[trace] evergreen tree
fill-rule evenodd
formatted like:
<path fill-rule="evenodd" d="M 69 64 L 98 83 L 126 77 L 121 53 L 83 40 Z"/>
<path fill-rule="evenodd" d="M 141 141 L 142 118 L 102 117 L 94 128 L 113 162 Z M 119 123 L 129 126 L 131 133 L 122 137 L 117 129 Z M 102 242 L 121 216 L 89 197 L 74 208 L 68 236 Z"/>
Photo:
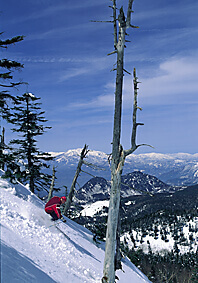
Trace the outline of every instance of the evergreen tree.
<path fill-rule="evenodd" d="M 39 191 L 44 189 L 45 190 L 50 187 L 50 183 L 51 177 L 49 174 L 45 174 L 40 170 L 50 167 L 44 162 L 53 158 L 49 154 L 44 152 L 40 152 L 36 145 L 37 143 L 36 137 L 43 135 L 46 129 L 52 128 L 50 127 L 44 127 L 43 124 L 48 121 L 43 117 L 44 111 L 41 111 L 40 105 L 41 103 L 36 102 L 41 98 L 38 98 L 34 95 L 30 93 L 26 93 L 21 96 L 17 96 L 17 101 L 18 105 L 15 105 L 12 109 L 14 112 L 11 121 L 15 126 L 12 130 L 20 134 L 21 138 L 19 139 L 13 139 L 10 144 L 18 146 L 13 150 L 12 154 L 17 162 L 18 165 L 22 164 L 23 169 L 18 172 L 16 177 L 21 179 L 24 182 L 28 182 L 31 192 Z M 16 174 L 16 171 L 11 173 Z"/>
<path fill-rule="evenodd" d="M 2 118 L 8 122 L 10 122 L 10 107 L 8 102 L 16 103 L 15 95 L 14 97 L 11 93 L 10 95 L 10 90 L 14 87 L 18 86 L 23 83 L 21 82 L 13 82 L 13 73 L 15 70 L 19 70 L 23 68 L 23 64 L 6 58 L 1 58 L 0 61 L 0 119 Z M 4 135 L 5 129 L 1 130 L 1 124 L 0 127 L 0 136 L 1 134 L 0 141 L 1 139 L 0 146 L 0 167 L 4 170 L 5 163 L 8 169 L 9 167 L 12 171 L 17 169 L 16 163 L 15 165 L 13 161 L 13 157 L 11 154 L 5 153 L 5 148 L 6 150 L 10 149 L 5 145 L 4 140 Z M 6 39 L 4 40 L 0 39 L 0 49 L 7 49 L 9 45 L 10 46 L 18 42 L 22 41 L 24 37 L 22 36 L 17 36 L 10 39 Z M 3 34 L 1 31 L 0 36 L 1 38 Z"/>
<path fill-rule="evenodd" d="M 2 58 L 4 59 L 0 59 L 0 113 L 3 118 L 4 119 L 9 120 L 9 112 L 8 99 L 15 100 L 15 98 L 13 95 L 12 96 L 8 90 L 21 84 L 23 82 L 12 82 L 13 78 L 13 74 L 12 74 L 14 70 L 23 68 L 23 64 L 20 63 L 6 58 Z M 0 48 L 2 49 L 6 49 L 11 45 L 16 43 L 22 41 L 24 37 L 22 36 L 17 36 L 10 39 L 2 40 L 0 38 Z M 3 33 L 1 31 L 0 35 L 1 37 Z"/>

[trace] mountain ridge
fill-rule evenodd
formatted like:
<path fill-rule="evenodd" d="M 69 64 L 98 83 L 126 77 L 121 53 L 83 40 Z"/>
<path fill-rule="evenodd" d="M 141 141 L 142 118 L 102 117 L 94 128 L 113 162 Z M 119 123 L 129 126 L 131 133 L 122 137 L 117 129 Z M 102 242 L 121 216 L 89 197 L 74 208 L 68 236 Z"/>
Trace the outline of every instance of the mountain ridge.
<path fill-rule="evenodd" d="M 180 186 L 171 186 L 166 184 L 154 176 L 137 171 L 123 175 L 121 179 L 121 198 L 124 198 L 136 195 L 148 194 L 150 195 L 158 193 L 173 193 L 184 188 Z M 110 192 L 111 182 L 102 177 L 93 177 L 78 190 L 76 192 L 74 200 L 76 201 L 74 202 L 82 205 L 86 203 L 92 203 L 103 200 L 108 200 L 110 196 Z"/>
<path fill-rule="evenodd" d="M 130 173 L 134 171 L 140 171 L 147 174 L 152 175 L 158 178 L 162 181 L 170 185 L 180 186 L 183 185 L 192 185 L 198 183 L 198 153 L 193 154 L 185 153 L 164 154 L 158 153 L 147 153 L 143 154 L 132 154 L 126 158 L 123 173 L 124 174 Z M 79 156 L 82 149 L 78 148 L 79 149 L 73 149 L 66 152 L 50 152 L 55 157 L 54 161 L 48 163 L 57 167 L 57 186 L 62 187 L 66 185 L 69 188 L 72 182 L 77 166 L 79 160 Z M 94 176 L 98 176 L 110 180 L 110 167 L 108 157 L 110 155 L 99 151 L 90 150 L 85 160 L 96 165 L 104 170 L 102 171 L 91 169 L 83 165 L 86 171 Z M 84 185 L 90 178 L 90 175 L 85 174 L 81 174 L 78 180 L 80 187 Z"/>

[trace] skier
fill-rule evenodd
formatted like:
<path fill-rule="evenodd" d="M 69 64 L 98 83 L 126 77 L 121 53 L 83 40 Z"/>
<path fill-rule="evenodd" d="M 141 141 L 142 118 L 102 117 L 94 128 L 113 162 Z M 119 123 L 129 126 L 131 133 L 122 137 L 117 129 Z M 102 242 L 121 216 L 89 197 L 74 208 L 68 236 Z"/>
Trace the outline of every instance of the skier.
<path fill-rule="evenodd" d="M 66 222 L 66 220 L 62 217 L 60 209 L 60 205 L 65 203 L 66 202 L 66 198 L 65 196 L 61 197 L 55 196 L 53 197 L 46 203 L 45 208 L 45 212 L 51 215 L 52 217 L 52 221 L 56 221 L 56 220 L 60 219 L 64 222 Z"/>

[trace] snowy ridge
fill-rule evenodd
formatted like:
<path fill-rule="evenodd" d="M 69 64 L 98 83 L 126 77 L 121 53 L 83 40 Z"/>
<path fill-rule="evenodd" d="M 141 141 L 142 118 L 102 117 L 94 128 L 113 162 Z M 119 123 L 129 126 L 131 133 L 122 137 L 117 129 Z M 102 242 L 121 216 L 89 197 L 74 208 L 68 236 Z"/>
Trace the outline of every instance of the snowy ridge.
<path fill-rule="evenodd" d="M 81 153 L 82 149 L 81 148 L 69 150 L 66 152 L 49 152 L 52 156 L 56 158 L 56 161 L 59 163 L 67 161 L 65 162 L 67 162 L 75 160 L 79 160 L 79 157 Z M 102 152 L 98 151 L 90 150 L 88 154 L 89 159 L 91 159 L 93 163 L 94 162 L 98 163 L 99 161 L 101 164 L 101 161 L 106 162 L 108 157 L 108 155 Z"/>
<path fill-rule="evenodd" d="M 93 236 L 91 232 L 85 228 L 68 219 L 66 224 L 60 223 L 59 226 L 61 230 L 69 236 L 69 239 L 54 226 L 53 226 L 49 216 L 44 211 L 44 203 L 40 200 L 21 184 L 13 185 L 6 180 L 0 178 L 0 183 L 1 195 L 0 193 L 1 204 L 0 208 L 1 212 L 1 277 L 2 283 L 10 282 L 14 283 L 19 282 L 35 282 L 33 283 L 46 282 L 90 283 L 92 282 L 96 283 L 101 281 L 104 256 L 104 249 L 103 245 L 97 246 L 93 243 Z M 137 282 L 135 283 L 150 282 L 126 257 L 122 266 L 125 272 L 119 271 L 115 274 L 121 279 L 118 282 L 124 283 Z"/>
<path fill-rule="evenodd" d="M 133 172 L 122 176 L 121 193 L 121 198 L 124 198 L 136 195 L 141 195 L 145 193 L 150 193 L 154 194 L 159 193 L 174 193 L 175 191 L 183 189 L 183 187 L 176 187 L 170 186 L 162 182 L 155 177 L 138 171 Z M 75 203 L 85 207 L 88 203 L 88 205 L 99 201 L 101 203 L 101 207 L 106 206 L 108 205 L 103 205 L 101 201 L 105 201 L 110 198 L 110 185 L 111 187 L 110 181 L 108 181 L 103 178 L 99 177 L 95 177 L 90 179 L 85 185 L 76 192 L 74 200 Z"/>
<path fill-rule="evenodd" d="M 123 173 L 124 174 L 130 173 L 134 171 L 140 171 L 144 173 L 152 175 L 158 178 L 162 181 L 170 185 L 175 185 L 179 186 L 197 184 L 198 182 L 198 153 L 194 154 L 181 153 L 171 154 L 149 153 L 144 154 L 132 154 L 126 158 Z M 50 152 L 55 159 L 51 164 L 57 165 L 57 186 L 65 186 L 70 187 L 79 159 L 80 154 L 82 149 L 78 148 L 79 149 L 73 149 L 66 152 L 58 152 L 60 153 Z M 93 170 L 84 166 L 85 170 L 95 176 L 99 176 L 105 178 L 106 180 L 110 180 L 110 167 L 108 161 L 108 157 L 109 155 L 99 151 L 90 150 L 86 157 L 86 161 L 96 165 L 106 170 L 105 171 Z M 90 176 L 82 173 L 78 181 L 81 187 L 90 179 Z"/>

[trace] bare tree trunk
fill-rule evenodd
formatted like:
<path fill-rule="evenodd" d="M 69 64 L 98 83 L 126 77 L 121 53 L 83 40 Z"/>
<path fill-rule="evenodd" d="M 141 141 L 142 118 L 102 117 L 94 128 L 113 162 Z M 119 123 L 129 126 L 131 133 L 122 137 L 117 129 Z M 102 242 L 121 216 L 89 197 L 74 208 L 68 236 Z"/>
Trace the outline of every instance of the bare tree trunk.
<path fill-rule="evenodd" d="M 125 18 L 123 8 L 122 6 L 117 20 L 116 13 L 117 10 L 116 5 L 116 0 L 111 0 L 113 3 L 112 7 L 113 11 L 114 40 L 114 51 L 108 54 L 109 55 L 117 53 L 117 66 L 115 70 L 117 71 L 116 78 L 115 101 L 114 119 L 113 136 L 112 156 L 111 163 L 111 188 L 109 206 L 107 225 L 105 254 L 102 283 L 115 283 L 115 262 L 116 240 L 116 234 L 118 227 L 118 218 L 120 199 L 121 177 L 125 159 L 128 155 L 135 151 L 140 145 L 136 146 L 136 134 L 137 126 L 143 124 L 139 123 L 136 123 L 136 113 L 138 108 L 137 105 L 137 78 L 134 70 L 134 99 L 133 120 L 133 124 L 131 142 L 131 148 L 127 150 L 123 150 L 121 143 L 120 145 L 121 127 L 122 103 L 123 75 L 124 71 L 128 73 L 124 68 L 124 54 L 126 30 L 130 27 L 135 28 L 139 27 L 131 25 L 131 17 L 133 0 L 128 0 L 127 18 Z M 119 241 L 118 239 L 117 249 L 118 251 Z M 119 27 L 117 32 L 117 22 Z M 119 260 L 117 256 L 116 261 Z"/>
<path fill-rule="evenodd" d="M 133 0 L 129 0 L 128 5 L 127 18 L 125 19 L 123 8 L 120 9 L 120 13 L 118 17 L 119 32 L 117 37 L 117 33 L 116 0 L 112 0 L 113 4 L 114 42 L 115 51 L 109 54 L 117 53 L 117 68 L 115 98 L 114 124 L 113 135 L 112 159 L 111 162 L 111 187 L 108 216 L 106 236 L 106 241 L 104 265 L 102 283 L 115 283 L 115 269 L 121 268 L 120 242 L 118 238 L 120 233 L 119 229 L 118 220 L 120 201 L 121 177 L 125 159 L 128 155 L 134 152 L 140 145 L 136 145 L 136 133 L 138 125 L 144 125 L 141 123 L 137 123 L 136 120 L 137 110 L 140 107 L 137 107 L 137 94 L 138 84 L 135 69 L 134 70 L 134 94 L 133 117 L 133 123 L 131 141 L 131 148 L 127 150 L 124 150 L 120 143 L 121 129 L 122 100 L 123 79 L 124 65 L 124 54 L 126 29 L 130 27 L 138 28 L 131 25 L 131 17 Z M 117 234 L 117 243 L 116 240 L 116 232 Z M 115 256 L 115 251 L 117 252 L 116 257 Z M 118 42 L 116 43 L 118 37 Z"/>
<path fill-rule="evenodd" d="M 121 228 L 120 210 L 119 209 L 118 220 L 117 228 L 116 239 L 116 247 L 115 262 L 115 270 L 122 269 L 121 258 L 122 260 L 121 249 L 120 244 Z"/>
<path fill-rule="evenodd" d="M 116 46 L 117 54 L 117 72 L 116 79 L 115 102 L 114 120 L 113 139 L 112 157 L 111 164 L 111 191 L 110 196 L 108 216 L 106 238 L 105 256 L 104 263 L 102 283 L 115 283 L 115 260 L 116 238 L 117 225 L 118 221 L 118 216 L 120 201 L 121 176 L 124 163 L 124 156 L 122 146 L 120 145 L 121 125 L 122 99 L 123 78 L 124 62 L 124 51 L 126 28 L 126 23 L 124 13 L 121 7 L 120 12 L 118 17 L 119 29 L 119 33 L 118 42 Z M 115 29 L 114 27 L 114 47 L 115 45 Z M 116 10 L 116 1 L 113 1 L 115 8 Z M 116 20 L 114 13 L 114 21 Z"/>
<path fill-rule="evenodd" d="M 34 192 L 34 178 L 31 170 L 30 173 L 30 178 L 29 182 L 30 190 L 33 194 Z"/>
<path fill-rule="evenodd" d="M 137 117 L 137 109 L 142 109 L 137 106 L 137 92 L 138 86 L 137 88 L 138 83 L 136 75 L 136 71 L 134 68 L 134 92 L 133 115 L 133 123 L 131 140 L 132 142 L 130 150 L 123 150 L 122 146 L 120 145 L 118 160 L 118 166 L 115 162 L 113 158 L 111 164 L 111 190 L 108 216 L 106 238 L 105 257 L 102 283 L 115 283 L 115 270 L 121 267 L 121 256 L 119 248 L 120 248 L 120 243 L 119 238 L 120 234 L 119 213 L 120 199 L 121 177 L 122 171 L 124 164 L 125 158 L 136 150 L 140 146 L 144 145 L 149 146 L 150 145 L 144 144 L 136 145 L 136 133 L 138 125 L 143 125 L 143 123 L 136 123 Z M 116 256 L 114 255 L 116 250 Z"/>
<path fill-rule="evenodd" d="M 67 210 L 70 208 L 74 193 L 77 180 L 80 173 L 81 172 L 81 168 L 83 164 L 83 160 L 86 156 L 89 150 L 88 151 L 88 147 L 85 143 L 85 145 L 81 152 L 80 159 L 78 163 L 78 164 L 75 175 L 73 179 L 73 180 L 68 197 L 67 196 L 67 201 L 66 201 L 64 209 L 63 214 L 66 215 Z"/>
<path fill-rule="evenodd" d="M 0 162 L 0 169 L 4 170 L 4 157 L 3 159 L 4 154 L 5 142 L 5 129 L 3 126 L 2 132 L 0 144 L 0 156 L 2 159 Z"/>
<path fill-rule="evenodd" d="M 53 166 L 53 171 L 51 184 L 48 196 L 47 203 L 52 197 L 54 188 L 55 178 L 55 172 L 56 174 L 55 166 Z"/>

